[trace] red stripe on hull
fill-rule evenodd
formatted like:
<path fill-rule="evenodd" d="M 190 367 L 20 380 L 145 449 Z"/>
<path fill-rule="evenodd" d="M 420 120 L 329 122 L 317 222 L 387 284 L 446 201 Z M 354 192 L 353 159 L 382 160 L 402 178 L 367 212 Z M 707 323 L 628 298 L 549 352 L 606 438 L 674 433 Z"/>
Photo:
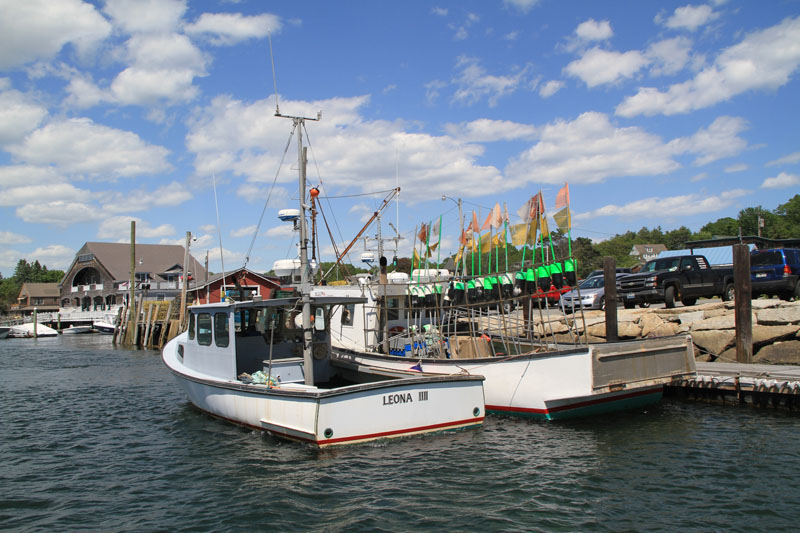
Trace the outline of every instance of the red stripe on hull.
<path fill-rule="evenodd" d="M 642 390 L 585 401 L 567 404 L 551 408 L 530 408 L 490 405 L 486 404 L 486 410 L 491 411 L 544 415 L 576 409 L 633 398 L 641 396 L 659 393 L 663 392 L 663 386 L 660 385 Z"/>
<path fill-rule="evenodd" d="M 381 438 L 388 438 L 394 436 L 400 436 L 404 434 L 415 434 L 439 430 L 445 430 L 449 428 L 455 429 L 471 425 L 476 425 L 484 421 L 484 417 L 478 417 L 461 421 L 437 424 L 415 428 L 391 431 L 357 436 L 334 439 L 315 440 L 297 436 L 287 433 L 265 428 L 260 426 L 256 426 L 219 415 L 200 408 L 193 404 L 194 407 L 212 417 L 223 420 L 236 425 L 242 426 L 261 431 L 268 431 L 275 434 L 292 440 L 304 442 L 317 445 L 321 447 L 336 444 L 344 444 L 350 442 L 373 440 Z"/>

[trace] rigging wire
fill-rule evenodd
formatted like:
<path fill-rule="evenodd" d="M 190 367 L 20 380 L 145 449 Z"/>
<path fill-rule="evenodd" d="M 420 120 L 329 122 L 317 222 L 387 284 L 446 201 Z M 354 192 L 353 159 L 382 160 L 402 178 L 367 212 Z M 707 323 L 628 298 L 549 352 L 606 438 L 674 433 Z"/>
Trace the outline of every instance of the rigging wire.
<path fill-rule="evenodd" d="M 221 232 L 221 227 L 218 204 L 217 192 L 215 176 L 215 173 L 212 173 L 212 177 L 214 193 L 215 205 L 216 212 L 220 254 L 222 273 L 222 292 L 224 295 L 225 279 L 226 277 L 224 263 L 223 250 Z"/>

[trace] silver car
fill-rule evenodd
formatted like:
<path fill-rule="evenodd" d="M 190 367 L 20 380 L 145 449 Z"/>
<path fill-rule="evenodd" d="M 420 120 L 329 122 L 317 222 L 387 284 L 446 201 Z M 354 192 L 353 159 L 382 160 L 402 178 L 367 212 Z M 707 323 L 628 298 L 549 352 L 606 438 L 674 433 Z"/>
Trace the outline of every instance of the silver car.
<path fill-rule="evenodd" d="M 578 288 L 572 290 L 562 295 L 560 299 L 560 305 L 563 313 L 570 313 L 577 309 L 595 309 L 600 310 L 604 309 L 605 303 L 604 275 L 597 275 L 588 278 L 581 282 Z M 616 279 L 630 275 L 626 273 L 616 273 Z M 578 295 L 578 289 L 580 292 L 580 298 Z"/>

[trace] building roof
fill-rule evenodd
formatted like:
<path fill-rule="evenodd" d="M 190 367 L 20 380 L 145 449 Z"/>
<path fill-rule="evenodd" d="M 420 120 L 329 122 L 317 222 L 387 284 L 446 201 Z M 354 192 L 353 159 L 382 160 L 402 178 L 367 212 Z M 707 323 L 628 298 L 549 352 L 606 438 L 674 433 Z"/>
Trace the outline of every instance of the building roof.
<path fill-rule="evenodd" d="M 261 278 L 267 283 L 273 285 L 275 289 L 280 287 L 279 281 L 275 278 L 257 273 L 242 267 L 235 270 L 226 272 L 225 273 L 226 282 L 231 282 L 232 276 L 246 270 L 247 274 L 253 276 Z M 211 285 L 222 279 L 223 275 L 221 272 L 210 276 L 207 282 L 200 283 L 200 279 L 195 278 L 197 285 L 193 286 L 190 290 L 199 290 Z"/>
<path fill-rule="evenodd" d="M 723 247 L 699 248 L 692 248 L 680 250 L 674 250 L 664 251 L 659 254 L 658 258 L 685 255 L 702 255 L 706 257 L 710 265 L 714 266 L 725 265 L 733 265 L 733 250 L 731 246 Z M 756 247 L 755 244 L 749 244 L 750 252 Z"/>
<path fill-rule="evenodd" d="M 800 238 L 778 239 L 772 239 L 749 235 L 751 236 L 717 237 L 713 239 L 706 240 L 690 241 L 685 244 L 689 247 L 699 247 L 703 246 L 710 247 L 719 247 L 723 246 L 728 247 L 737 244 L 755 244 L 758 249 L 783 248 L 800 248 Z"/>
<path fill-rule="evenodd" d="M 182 245 L 140 244 L 135 244 L 136 272 L 147 272 L 154 276 L 169 272 L 182 271 L 185 249 Z M 115 243 L 87 242 L 77 253 L 75 258 L 67 273 L 74 268 L 79 256 L 91 253 L 97 262 L 103 266 L 115 281 L 130 280 L 130 271 L 131 255 L 129 243 Z M 205 278 L 205 268 L 190 254 L 188 269 L 195 280 Z"/>
<path fill-rule="evenodd" d="M 23 283 L 23 284 L 20 290 L 20 298 L 24 295 L 30 297 L 60 297 L 60 292 L 58 287 L 58 283 Z"/>
<path fill-rule="evenodd" d="M 634 244 L 633 246 L 631 256 L 635 250 L 635 252 L 640 255 L 644 253 L 656 253 L 667 249 L 666 245 L 662 244 Z M 647 252 L 645 248 L 652 248 L 652 252 Z"/>

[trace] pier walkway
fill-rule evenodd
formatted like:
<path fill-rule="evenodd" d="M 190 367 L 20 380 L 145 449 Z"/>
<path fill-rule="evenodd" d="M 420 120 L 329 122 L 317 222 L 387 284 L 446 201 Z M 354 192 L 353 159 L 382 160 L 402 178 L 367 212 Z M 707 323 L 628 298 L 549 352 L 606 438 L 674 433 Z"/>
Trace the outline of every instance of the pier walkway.
<path fill-rule="evenodd" d="M 760 407 L 781 407 L 794 410 L 800 409 L 800 366 L 730 363 L 707 363 L 697 362 L 697 378 L 691 379 L 677 380 L 667 387 L 667 392 L 676 396 L 691 399 L 743 404 L 747 403 Z"/>

